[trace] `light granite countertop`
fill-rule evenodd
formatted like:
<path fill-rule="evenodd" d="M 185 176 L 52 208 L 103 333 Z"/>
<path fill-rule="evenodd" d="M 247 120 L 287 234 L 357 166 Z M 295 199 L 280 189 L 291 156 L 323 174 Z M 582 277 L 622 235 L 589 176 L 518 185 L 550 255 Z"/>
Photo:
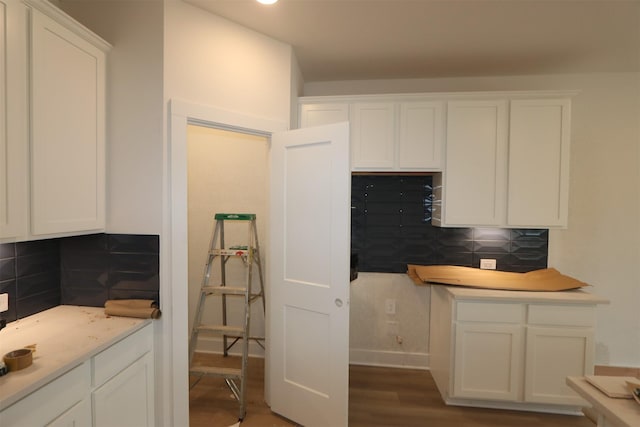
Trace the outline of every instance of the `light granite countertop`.
<path fill-rule="evenodd" d="M 11 351 L 33 344 L 37 345 L 32 365 L 19 371 L 10 372 L 0 378 L 0 411 L 85 361 L 125 337 L 147 325 L 152 320 L 120 317 L 109 317 L 104 314 L 104 308 L 62 305 L 10 323 L 6 328 L 0 331 L 0 357 Z"/>

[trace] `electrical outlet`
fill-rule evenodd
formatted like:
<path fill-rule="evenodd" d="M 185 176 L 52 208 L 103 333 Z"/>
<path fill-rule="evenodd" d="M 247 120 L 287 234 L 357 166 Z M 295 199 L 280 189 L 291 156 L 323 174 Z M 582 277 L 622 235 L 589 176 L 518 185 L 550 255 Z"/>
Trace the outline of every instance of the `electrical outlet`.
<path fill-rule="evenodd" d="M 391 315 L 396 314 L 396 300 L 394 299 L 386 299 L 385 302 L 385 313 Z"/>
<path fill-rule="evenodd" d="M 496 259 L 480 259 L 480 269 L 486 269 L 495 270 L 496 268 Z"/>
<path fill-rule="evenodd" d="M 4 294 L 0 294 L 0 313 L 3 312 L 8 311 L 9 306 L 8 303 L 8 293 L 2 293 Z"/>

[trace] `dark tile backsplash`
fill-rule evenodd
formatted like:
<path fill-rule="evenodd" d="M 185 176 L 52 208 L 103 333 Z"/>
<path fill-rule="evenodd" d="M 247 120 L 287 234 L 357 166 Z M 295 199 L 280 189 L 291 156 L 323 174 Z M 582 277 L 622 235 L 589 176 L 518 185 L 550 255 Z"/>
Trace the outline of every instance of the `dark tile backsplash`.
<path fill-rule="evenodd" d="M 433 265 L 446 264 L 473 267 L 478 267 L 481 258 L 496 259 L 497 269 L 503 271 L 524 272 L 547 267 L 548 245 L 548 229 L 456 228 L 442 228 L 431 226 L 432 176 L 368 175 L 353 175 L 352 180 L 352 214 L 351 239 L 352 252 L 358 253 L 358 271 L 405 273 L 407 264 Z"/>
<path fill-rule="evenodd" d="M 60 257 L 59 242 L 55 240 L 44 240 L 38 241 L 0 244 L 0 293 L 9 293 L 9 311 L 0 314 L 1 317 L 9 321 L 13 321 L 52 307 L 59 305 L 61 297 L 60 282 Z"/>
<path fill-rule="evenodd" d="M 95 234 L 55 239 L 5 244 L 0 244 L 0 293 L 9 293 L 9 311 L 0 314 L 2 318 L 13 321 L 61 304 L 96 306 L 103 306 L 107 299 L 139 298 L 159 300 L 159 236 L 143 235 Z"/>
<path fill-rule="evenodd" d="M 148 235 L 98 234 L 100 235 L 79 236 L 61 239 L 61 272 L 62 304 L 103 306 L 107 299 L 138 298 L 159 300 L 159 236 Z"/>

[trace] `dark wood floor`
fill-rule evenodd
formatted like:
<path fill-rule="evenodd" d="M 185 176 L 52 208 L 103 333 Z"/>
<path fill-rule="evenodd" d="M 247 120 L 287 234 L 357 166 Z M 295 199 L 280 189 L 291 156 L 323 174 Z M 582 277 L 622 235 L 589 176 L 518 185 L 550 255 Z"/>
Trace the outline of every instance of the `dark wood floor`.
<path fill-rule="evenodd" d="M 584 416 L 568 416 L 527 412 L 446 406 L 442 400 L 429 371 L 359 366 L 353 364 L 350 368 L 349 415 L 349 426 L 356 427 L 394 426 L 469 427 L 595 427 L 594 423 Z M 230 426 L 238 422 L 238 405 L 223 380 L 215 378 L 205 378 L 190 390 L 190 427 Z M 249 368 L 250 372 L 246 415 L 241 427 L 283 427 L 296 425 L 271 412 L 263 400 L 264 360 L 251 358 Z M 220 362 L 221 356 L 197 354 L 195 360 L 206 363 L 208 358 Z M 238 361 L 226 359 L 224 363 L 232 365 Z"/>

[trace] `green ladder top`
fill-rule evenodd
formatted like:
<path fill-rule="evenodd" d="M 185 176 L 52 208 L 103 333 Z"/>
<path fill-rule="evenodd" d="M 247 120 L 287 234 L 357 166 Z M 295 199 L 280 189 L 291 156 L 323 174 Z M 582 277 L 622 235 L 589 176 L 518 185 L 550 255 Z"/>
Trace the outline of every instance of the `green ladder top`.
<path fill-rule="evenodd" d="M 240 220 L 245 221 L 249 220 L 249 221 L 257 219 L 256 218 L 256 214 L 241 213 L 235 214 L 237 213 L 216 213 L 214 218 L 216 219 L 214 220 Z"/>

